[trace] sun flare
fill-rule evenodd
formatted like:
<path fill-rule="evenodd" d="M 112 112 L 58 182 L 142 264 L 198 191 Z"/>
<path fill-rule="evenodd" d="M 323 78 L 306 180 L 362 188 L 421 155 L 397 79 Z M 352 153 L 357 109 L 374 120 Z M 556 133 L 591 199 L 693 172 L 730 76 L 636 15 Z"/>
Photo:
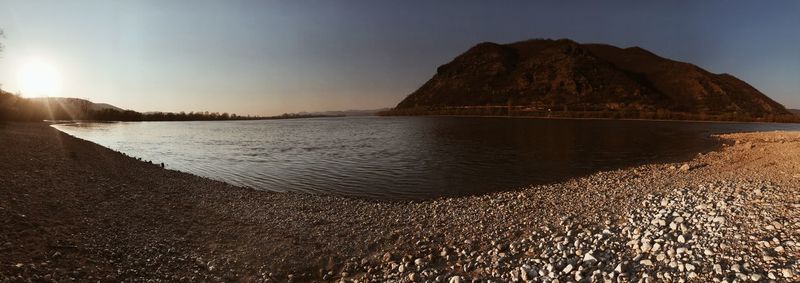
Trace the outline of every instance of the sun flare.
<path fill-rule="evenodd" d="M 25 97 L 50 97 L 59 95 L 61 90 L 62 82 L 61 74 L 53 64 L 43 60 L 32 60 L 23 65 L 20 70 L 19 77 L 20 90 Z"/>

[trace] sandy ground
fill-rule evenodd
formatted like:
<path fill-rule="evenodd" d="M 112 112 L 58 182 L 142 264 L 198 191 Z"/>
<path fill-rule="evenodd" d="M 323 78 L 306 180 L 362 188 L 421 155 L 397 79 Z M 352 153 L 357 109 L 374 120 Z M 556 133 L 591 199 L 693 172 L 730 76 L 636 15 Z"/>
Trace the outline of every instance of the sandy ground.
<path fill-rule="evenodd" d="M 564 182 L 487 195 L 412 202 L 385 202 L 326 196 L 256 191 L 158 167 L 62 133 L 42 123 L 13 123 L 0 125 L 0 281 L 102 280 L 109 281 L 378 281 L 461 282 L 477 280 L 547 282 L 564 281 L 760 281 L 797 282 L 800 231 L 800 133 L 760 133 L 725 135 L 720 138 L 729 146 L 682 164 L 656 164 L 599 173 Z"/>

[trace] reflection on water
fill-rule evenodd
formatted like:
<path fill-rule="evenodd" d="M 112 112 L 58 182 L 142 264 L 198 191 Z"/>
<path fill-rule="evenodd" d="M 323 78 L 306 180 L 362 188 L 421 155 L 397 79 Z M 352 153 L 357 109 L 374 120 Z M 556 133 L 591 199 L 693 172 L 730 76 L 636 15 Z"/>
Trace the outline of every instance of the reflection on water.
<path fill-rule="evenodd" d="M 579 120 L 431 117 L 345 117 L 254 121 L 154 122 L 61 124 L 55 127 L 74 136 L 157 163 L 163 162 L 170 168 L 257 189 L 277 191 L 294 191 L 374 198 L 413 199 L 480 193 L 511 189 L 530 184 L 550 182 L 599 170 L 623 167 L 652 161 L 686 159 L 697 153 L 711 149 L 715 144 L 709 134 L 742 131 L 788 129 L 800 129 L 799 125 Z"/>

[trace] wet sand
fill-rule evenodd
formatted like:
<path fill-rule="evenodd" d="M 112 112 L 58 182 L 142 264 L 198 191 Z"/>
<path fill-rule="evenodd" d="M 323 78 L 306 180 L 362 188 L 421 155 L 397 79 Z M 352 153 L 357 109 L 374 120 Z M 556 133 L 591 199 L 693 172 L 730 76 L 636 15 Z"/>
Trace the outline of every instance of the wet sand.
<path fill-rule="evenodd" d="M 54 280 L 273 281 L 317 281 L 348 280 L 465 282 L 474 279 L 545 281 L 560 280 L 662 281 L 757 280 L 796 281 L 800 245 L 800 133 L 733 134 L 720 137 L 730 146 L 696 158 L 684 164 L 655 164 L 599 173 L 558 183 L 487 195 L 409 202 L 391 202 L 291 193 L 273 193 L 241 188 L 142 162 L 106 148 L 68 136 L 42 123 L 0 123 L 0 256 L 0 281 Z"/>

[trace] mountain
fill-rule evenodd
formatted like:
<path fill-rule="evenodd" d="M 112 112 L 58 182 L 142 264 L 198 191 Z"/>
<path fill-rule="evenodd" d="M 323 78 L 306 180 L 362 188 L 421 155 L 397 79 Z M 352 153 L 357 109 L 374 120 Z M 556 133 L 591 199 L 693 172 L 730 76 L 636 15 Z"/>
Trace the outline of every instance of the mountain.
<path fill-rule="evenodd" d="M 433 77 L 398 104 L 394 111 L 460 108 L 474 108 L 506 106 L 523 106 L 527 109 L 557 109 L 561 111 L 633 111 L 642 113 L 669 112 L 711 115 L 746 115 L 750 117 L 765 117 L 769 115 L 785 115 L 790 114 L 784 107 L 745 82 L 729 74 L 714 74 L 691 64 L 667 59 L 639 47 L 621 48 L 604 44 L 581 44 L 567 39 L 555 40 L 537 39 L 507 44 L 481 43 L 471 48 L 448 63 L 439 67 Z"/>

